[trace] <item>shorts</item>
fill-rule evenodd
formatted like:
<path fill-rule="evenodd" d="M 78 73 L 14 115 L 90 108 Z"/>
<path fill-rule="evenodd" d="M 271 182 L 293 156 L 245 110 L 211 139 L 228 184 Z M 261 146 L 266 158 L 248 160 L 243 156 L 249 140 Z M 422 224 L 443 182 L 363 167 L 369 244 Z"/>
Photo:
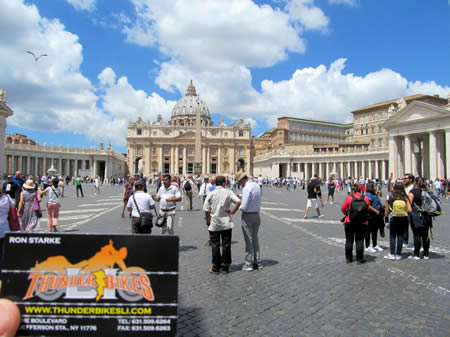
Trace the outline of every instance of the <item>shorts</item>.
<path fill-rule="evenodd" d="M 335 190 L 334 188 L 330 189 L 332 188 L 328 189 L 328 193 L 331 197 L 332 195 L 333 197 Z"/>
<path fill-rule="evenodd" d="M 307 203 L 307 207 L 314 207 L 316 210 L 318 207 L 318 203 L 316 198 L 313 198 L 309 199 L 308 197 Z"/>

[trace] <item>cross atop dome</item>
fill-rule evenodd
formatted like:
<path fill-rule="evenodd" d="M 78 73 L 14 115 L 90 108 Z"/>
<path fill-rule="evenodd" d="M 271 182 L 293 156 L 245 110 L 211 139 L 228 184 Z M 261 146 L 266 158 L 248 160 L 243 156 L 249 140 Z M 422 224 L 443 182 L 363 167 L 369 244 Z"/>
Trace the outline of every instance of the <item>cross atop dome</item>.
<path fill-rule="evenodd" d="M 197 96 L 195 87 L 194 86 L 192 80 L 191 80 L 186 92 L 186 96 Z"/>

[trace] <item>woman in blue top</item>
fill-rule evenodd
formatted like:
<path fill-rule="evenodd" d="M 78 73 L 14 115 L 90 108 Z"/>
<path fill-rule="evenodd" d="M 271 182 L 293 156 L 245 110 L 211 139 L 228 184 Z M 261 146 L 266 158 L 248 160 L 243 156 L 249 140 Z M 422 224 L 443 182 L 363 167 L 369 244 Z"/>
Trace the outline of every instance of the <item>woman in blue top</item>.
<path fill-rule="evenodd" d="M 369 182 L 366 187 L 367 196 L 370 202 L 368 217 L 368 224 L 367 229 L 365 235 L 365 239 L 366 247 L 365 251 L 371 253 L 380 252 L 384 250 L 377 244 L 377 234 L 379 226 L 380 218 L 381 202 L 379 198 L 376 193 L 377 187 L 375 183 Z M 372 245 L 370 245 L 370 238 L 372 235 Z"/>

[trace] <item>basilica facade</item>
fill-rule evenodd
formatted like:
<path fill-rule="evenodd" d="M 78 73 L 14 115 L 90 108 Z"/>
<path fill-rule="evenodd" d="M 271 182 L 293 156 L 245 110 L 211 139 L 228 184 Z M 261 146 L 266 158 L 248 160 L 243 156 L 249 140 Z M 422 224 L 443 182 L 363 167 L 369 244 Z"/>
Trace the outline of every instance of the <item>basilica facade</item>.
<path fill-rule="evenodd" d="M 144 120 L 140 117 L 134 122 L 130 122 L 128 127 L 127 146 L 127 157 L 130 173 L 137 173 L 147 177 L 155 176 L 167 173 L 173 175 L 181 176 L 202 174 L 203 175 L 218 174 L 228 176 L 235 174 L 239 170 L 244 170 L 252 174 L 252 166 L 253 152 L 251 130 L 251 125 L 241 120 L 236 123 L 232 122 L 228 127 L 222 119 L 216 126 L 212 123 L 209 109 L 205 102 L 198 97 L 196 90 L 191 80 L 184 97 L 175 104 L 169 121 L 165 122 L 160 118 L 153 122 Z"/>

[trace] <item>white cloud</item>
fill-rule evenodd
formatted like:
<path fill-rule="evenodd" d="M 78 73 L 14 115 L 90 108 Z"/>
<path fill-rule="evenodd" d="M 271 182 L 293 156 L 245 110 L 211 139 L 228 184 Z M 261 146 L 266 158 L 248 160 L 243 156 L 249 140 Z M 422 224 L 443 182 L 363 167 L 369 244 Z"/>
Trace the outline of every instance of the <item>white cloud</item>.
<path fill-rule="evenodd" d="M 72 5 L 75 9 L 80 10 L 86 10 L 90 12 L 94 10 L 96 6 L 96 0 L 66 0 L 68 3 Z"/>
<path fill-rule="evenodd" d="M 128 41 L 143 46 L 156 46 L 165 54 L 175 60 L 186 64 L 195 69 L 220 70 L 232 68 L 237 65 L 260 67 L 267 67 L 284 60 L 287 56 L 287 52 L 296 52 L 301 53 L 305 51 L 305 44 L 292 22 L 300 19 L 291 17 L 285 12 L 267 5 L 259 6 L 250 0 L 232 0 L 228 1 L 216 0 L 193 0 L 189 1 L 179 0 L 132 0 L 136 10 L 136 18 L 131 25 L 125 25 L 123 31 L 126 35 Z"/>
<path fill-rule="evenodd" d="M 301 22 L 304 26 L 306 30 L 317 30 L 326 31 L 329 23 L 329 18 L 324 14 L 322 10 L 314 5 L 314 0 L 290 0 L 286 7 L 290 17 L 294 22 L 297 21 Z"/>

